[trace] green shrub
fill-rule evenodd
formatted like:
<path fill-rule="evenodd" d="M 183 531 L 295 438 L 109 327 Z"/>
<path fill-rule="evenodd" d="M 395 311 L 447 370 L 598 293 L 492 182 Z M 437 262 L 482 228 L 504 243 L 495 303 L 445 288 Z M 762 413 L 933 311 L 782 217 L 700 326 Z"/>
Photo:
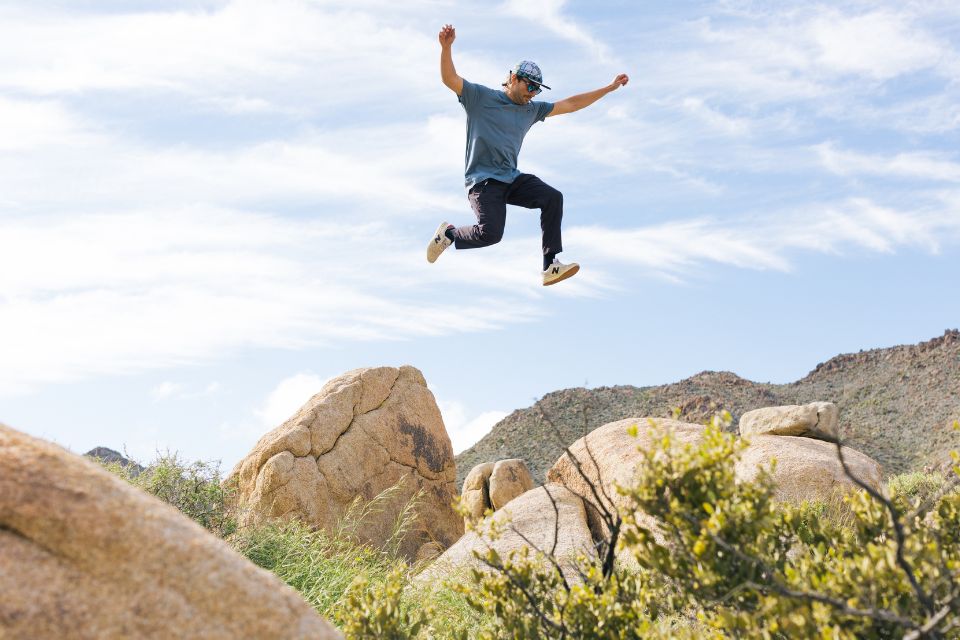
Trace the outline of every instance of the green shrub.
<path fill-rule="evenodd" d="M 218 462 L 197 461 L 187 462 L 180 459 L 176 452 L 161 454 L 142 471 L 135 472 L 134 467 L 122 465 L 118 462 L 102 463 L 105 468 L 135 486 L 172 505 L 199 524 L 220 537 L 224 537 L 236 530 L 236 522 L 226 506 L 228 497 L 225 489 L 220 486 L 221 479 Z"/>
<path fill-rule="evenodd" d="M 257 565 L 272 572 L 302 595 L 306 601 L 320 613 L 336 622 L 341 619 L 341 607 L 344 595 L 355 580 L 364 580 L 368 585 L 383 583 L 391 572 L 405 565 L 401 559 L 369 546 L 360 544 L 348 536 L 338 536 L 322 530 L 315 530 L 295 519 L 284 523 L 266 524 L 242 529 L 230 539 L 234 547 Z"/>
<path fill-rule="evenodd" d="M 775 502 L 772 475 L 762 471 L 753 482 L 737 483 L 734 465 L 744 443 L 725 433 L 719 420 L 707 428 L 699 445 L 677 445 L 669 432 L 656 433 L 654 447 L 644 452 L 634 486 L 618 488 L 628 505 L 621 513 L 620 546 L 634 557 L 637 567 L 618 565 L 607 573 L 594 561 L 579 559 L 580 576 L 568 581 L 555 564 L 523 551 L 502 559 L 493 550 L 479 556 L 491 571 L 473 573 L 473 584 L 459 586 L 472 606 L 496 619 L 496 631 L 478 637 L 540 638 L 743 637 L 772 638 L 960 638 L 960 494 L 894 488 L 889 499 L 874 491 L 853 492 L 843 498 L 798 506 Z M 634 516 L 643 511 L 659 521 L 656 535 Z M 933 497 L 926 512 L 918 493 Z"/>
<path fill-rule="evenodd" d="M 934 496 L 945 487 L 947 480 L 941 473 L 912 472 L 898 475 L 891 478 L 887 483 L 889 494 L 903 496 L 910 500 L 926 500 Z"/>
<path fill-rule="evenodd" d="M 410 567 L 399 551 L 400 542 L 414 521 L 419 494 L 408 501 L 397 516 L 391 535 L 379 546 L 363 543 L 358 536 L 368 518 L 390 504 L 402 487 L 396 484 L 367 502 L 357 498 L 332 530 L 314 529 L 297 520 L 245 527 L 229 539 L 234 547 L 256 564 L 272 572 L 297 591 L 322 615 L 349 631 L 349 637 L 377 637 L 400 638 L 416 632 L 423 608 L 420 603 L 401 607 L 401 587 L 408 579 Z"/>

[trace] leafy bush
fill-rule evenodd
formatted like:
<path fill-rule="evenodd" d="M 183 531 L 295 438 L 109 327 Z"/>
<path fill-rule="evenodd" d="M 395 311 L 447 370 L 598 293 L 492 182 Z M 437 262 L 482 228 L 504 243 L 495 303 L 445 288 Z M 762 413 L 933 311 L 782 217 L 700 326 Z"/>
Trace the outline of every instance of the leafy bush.
<path fill-rule="evenodd" d="M 925 500 L 934 496 L 946 485 L 947 479 L 940 473 L 913 472 L 898 475 L 891 478 L 887 485 L 891 494 L 901 495 L 911 500 Z"/>
<path fill-rule="evenodd" d="M 224 537 L 236 530 L 236 524 L 227 507 L 227 492 L 220 484 L 221 478 L 218 462 L 197 461 L 187 462 L 181 460 L 178 453 L 161 454 L 142 471 L 137 472 L 135 467 L 124 465 L 118 462 L 101 463 L 108 470 L 135 486 L 172 505 L 207 529 L 220 537 Z"/>
<path fill-rule="evenodd" d="M 472 584 L 456 587 L 476 610 L 495 619 L 496 628 L 471 637 L 547 638 L 746 637 L 771 638 L 960 638 L 960 494 L 951 490 L 956 478 L 933 492 L 891 487 L 890 499 L 871 489 L 848 494 L 839 506 L 830 502 L 797 506 L 775 502 L 772 475 L 762 472 L 753 482 L 737 483 L 734 466 L 744 443 L 723 432 L 719 422 L 707 427 L 699 445 L 677 446 L 668 432 L 657 434 L 653 448 L 643 453 L 635 484 L 618 489 L 627 504 L 617 517 L 620 550 L 637 564 L 618 563 L 609 568 L 599 559 L 579 558 L 575 575 L 565 575 L 557 559 L 523 550 L 503 559 L 492 549 L 478 556 L 489 570 L 473 572 Z M 641 511 L 657 518 L 657 531 L 646 529 L 635 516 Z"/>

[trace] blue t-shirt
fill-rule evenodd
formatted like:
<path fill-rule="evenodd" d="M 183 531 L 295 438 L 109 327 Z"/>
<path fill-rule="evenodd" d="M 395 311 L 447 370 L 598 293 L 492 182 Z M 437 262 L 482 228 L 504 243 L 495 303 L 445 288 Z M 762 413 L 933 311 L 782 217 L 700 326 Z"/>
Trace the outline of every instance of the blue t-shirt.
<path fill-rule="evenodd" d="M 503 92 L 464 80 L 459 102 L 463 105 L 467 115 L 467 135 L 465 165 L 465 185 L 468 190 L 477 183 L 490 178 L 511 184 L 521 173 L 517 168 L 518 157 L 524 136 L 536 121 L 543 121 L 553 108 L 553 103 L 533 101 L 525 105 L 517 105 Z"/>

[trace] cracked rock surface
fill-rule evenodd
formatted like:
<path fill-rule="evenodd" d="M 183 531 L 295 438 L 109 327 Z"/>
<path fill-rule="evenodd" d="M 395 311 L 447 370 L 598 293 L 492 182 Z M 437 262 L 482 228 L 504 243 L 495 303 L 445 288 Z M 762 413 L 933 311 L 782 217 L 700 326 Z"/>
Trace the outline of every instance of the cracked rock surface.
<path fill-rule="evenodd" d="M 173 507 L 137 489 L 91 461 L 55 445 L 0 425 L 0 632 L 2 638 L 118 639 L 133 638 L 273 638 L 330 639 L 342 637 L 298 595 L 272 574 L 256 566 Z"/>
<path fill-rule="evenodd" d="M 415 523 L 401 543 L 400 552 L 413 559 L 422 545 L 432 542 L 447 548 L 463 534 L 463 521 L 451 506 L 456 496 L 456 473 L 452 446 L 434 398 L 420 371 L 411 366 L 366 368 L 351 371 L 331 380 L 288 421 L 263 436 L 251 452 L 237 464 L 225 482 L 235 487 L 241 526 L 269 520 L 296 518 L 319 528 L 333 528 L 357 496 L 366 501 L 399 483 L 400 489 L 380 512 L 367 516 L 357 534 L 365 541 L 378 545 L 388 539 L 401 509 L 416 492 L 422 491 Z"/>

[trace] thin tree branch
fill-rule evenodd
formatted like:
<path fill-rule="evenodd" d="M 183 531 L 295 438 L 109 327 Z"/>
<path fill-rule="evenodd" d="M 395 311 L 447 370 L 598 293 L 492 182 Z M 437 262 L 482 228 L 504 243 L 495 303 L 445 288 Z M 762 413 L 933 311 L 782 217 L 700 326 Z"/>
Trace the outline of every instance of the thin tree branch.
<path fill-rule="evenodd" d="M 849 468 L 843 455 L 843 448 L 839 437 L 834 437 L 827 440 L 833 442 L 836 446 L 839 461 L 846 476 L 858 486 L 864 490 L 873 498 L 883 504 L 890 514 L 896 538 L 897 547 L 896 552 L 896 562 L 906 576 L 916 596 L 926 611 L 928 615 L 934 615 L 936 610 L 934 601 L 920 586 L 914 574 L 914 567 L 905 559 L 904 550 L 906 537 L 900 515 L 892 502 L 854 474 Z"/>

